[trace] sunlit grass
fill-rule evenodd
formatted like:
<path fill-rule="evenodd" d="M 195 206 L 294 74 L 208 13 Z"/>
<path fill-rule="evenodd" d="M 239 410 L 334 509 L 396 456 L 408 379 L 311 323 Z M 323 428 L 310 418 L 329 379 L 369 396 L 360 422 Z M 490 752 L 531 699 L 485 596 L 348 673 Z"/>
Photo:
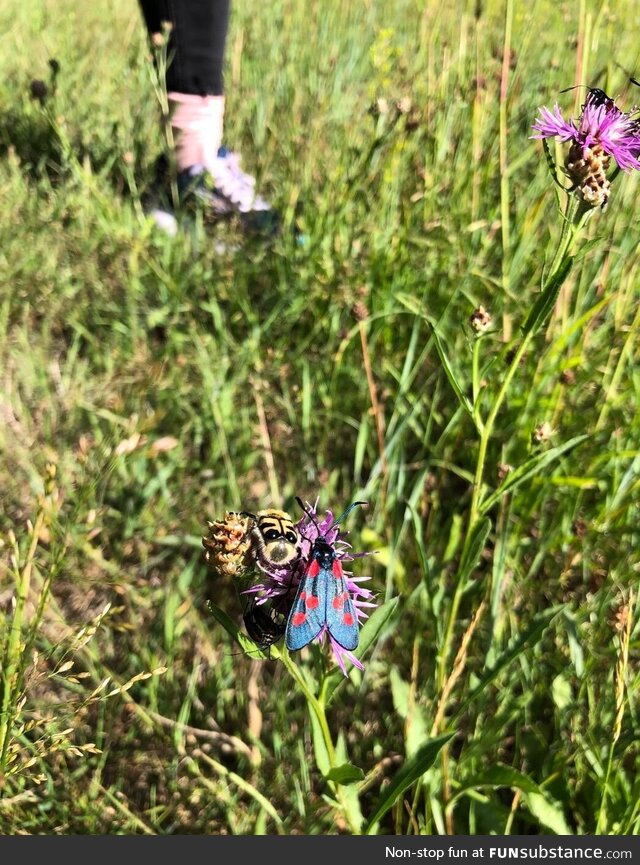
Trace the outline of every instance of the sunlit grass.
<path fill-rule="evenodd" d="M 129 0 L 82 9 L 67 0 L 8 2 L 0 11 L 0 190 L 0 545 L 0 832 L 5 833 L 335 833 L 361 828 L 384 833 L 637 833 L 640 826 L 637 698 L 638 627 L 630 593 L 638 581 L 640 470 L 638 335 L 637 178 L 618 176 L 608 208 L 589 221 L 589 238 L 545 325 L 519 362 L 486 441 L 481 490 L 476 483 L 481 434 L 470 402 L 487 421 L 560 233 L 556 199 L 540 144 L 529 139 L 536 111 L 573 83 L 588 83 L 633 102 L 638 49 L 633 28 L 623 27 L 631 2 L 593 13 L 578 4 L 486 4 L 287 2 L 271 9 L 236 0 L 227 52 L 227 139 L 291 223 L 296 209 L 308 243 L 298 247 L 289 233 L 266 246 L 196 222 L 170 240 L 145 221 L 140 201 L 164 145 L 140 16 Z M 242 609 L 236 588 L 206 572 L 201 541 L 207 522 L 229 509 L 296 508 L 295 495 L 339 510 L 364 497 L 371 506 L 349 519 L 357 547 L 379 551 L 355 567 L 370 574 L 379 602 L 399 599 L 358 672 L 340 684 L 325 711 L 339 754 L 365 776 L 333 803 L 304 699 L 280 662 L 249 659 L 207 609 L 209 599 L 240 626 Z M 51 58 L 61 63 L 55 88 L 42 104 L 30 94 L 32 78 L 49 83 Z M 494 325 L 478 338 L 468 320 L 480 304 L 490 311 Z M 323 679 L 315 654 L 297 664 L 312 685 Z M 387 787 L 403 768 L 429 764 L 405 786 Z M 455 735 L 439 755 L 428 743 L 440 733 Z"/>

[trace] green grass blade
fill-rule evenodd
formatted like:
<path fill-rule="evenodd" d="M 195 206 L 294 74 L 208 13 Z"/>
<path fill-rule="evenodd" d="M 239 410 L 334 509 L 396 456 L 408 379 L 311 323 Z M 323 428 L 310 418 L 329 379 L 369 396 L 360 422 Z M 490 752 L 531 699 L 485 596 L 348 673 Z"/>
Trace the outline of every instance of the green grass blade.
<path fill-rule="evenodd" d="M 508 474 L 503 484 L 493 493 L 485 499 L 481 506 L 481 512 L 485 513 L 495 506 L 507 492 L 512 491 L 529 479 L 541 473 L 542 470 L 589 438 L 589 434 L 582 434 L 572 438 L 566 442 L 534 456 Z"/>
<path fill-rule="evenodd" d="M 384 815 L 396 802 L 405 791 L 420 779 L 425 772 L 432 766 L 443 746 L 452 739 L 455 733 L 451 732 L 431 740 L 422 745 L 412 758 L 406 761 L 386 788 L 374 808 L 373 812 L 364 829 L 364 834 L 372 834 L 377 824 Z"/>

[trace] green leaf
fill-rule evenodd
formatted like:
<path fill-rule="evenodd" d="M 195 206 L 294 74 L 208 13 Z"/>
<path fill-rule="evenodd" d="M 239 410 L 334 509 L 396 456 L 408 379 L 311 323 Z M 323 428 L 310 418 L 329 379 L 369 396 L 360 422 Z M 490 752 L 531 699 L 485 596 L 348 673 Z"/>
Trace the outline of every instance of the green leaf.
<path fill-rule="evenodd" d="M 401 292 L 395 295 L 396 299 L 409 310 L 414 314 L 424 319 L 429 326 L 433 337 L 437 352 L 440 358 L 443 369 L 462 407 L 475 422 L 473 407 L 470 401 L 464 392 L 464 389 L 457 378 L 446 353 L 443 342 L 437 330 L 435 325 L 424 312 L 420 303 L 413 297 Z"/>
<path fill-rule="evenodd" d="M 261 650 L 257 644 L 247 635 L 243 633 L 240 629 L 223 610 L 209 601 L 207 605 L 210 611 L 217 620 L 245 652 L 255 659 L 274 660 L 280 657 L 280 653 L 277 647 L 273 645 L 265 651 Z"/>
<path fill-rule="evenodd" d="M 563 810 L 560 804 L 549 796 L 541 792 L 525 794 L 524 800 L 530 812 L 539 822 L 545 828 L 558 835 L 572 835 L 573 833 L 567 825 Z"/>
<path fill-rule="evenodd" d="M 481 512 L 485 513 L 489 510 L 509 491 L 514 489 L 534 475 L 538 474 L 548 465 L 589 438 L 588 434 L 581 434 L 560 445 L 549 449 L 531 458 L 508 474 L 501 486 L 482 503 Z"/>
<path fill-rule="evenodd" d="M 239 628 L 228 615 L 227 613 L 209 601 L 207 607 L 216 619 L 223 627 L 235 640 L 239 642 L 238 638 L 240 633 Z"/>
<path fill-rule="evenodd" d="M 562 711 L 572 704 L 573 700 L 573 695 L 570 683 L 561 672 L 552 680 L 551 691 L 552 697 L 558 709 Z"/>
<path fill-rule="evenodd" d="M 345 763 L 330 770 L 325 776 L 328 781 L 332 781 L 341 785 L 347 785 L 359 782 L 364 779 L 364 774 L 363 770 L 349 763 Z"/>
<path fill-rule="evenodd" d="M 445 373 L 462 407 L 475 422 L 473 407 L 457 378 L 447 356 L 441 339 L 433 324 L 429 322 L 431 327 L 435 345 Z"/>
<path fill-rule="evenodd" d="M 407 756 L 412 757 L 428 737 L 431 725 L 427 720 L 421 705 L 416 700 L 414 694 L 412 699 L 411 685 L 402 678 L 397 668 L 392 666 L 389 677 L 394 707 L 397 713 L 405 721 L 405 748 Z"/>
<path fill-rule="evenodd" d="M 412 313 L 421 318 L 425 318 L 424 309 L 422 302 L 418 300 L 418 298 L 413 295 L 408 294 L 404 292 L 397 292 L 395 295 L 396 300 Z"/>
<path fill-rule="evenodd" d="M 507 787 L 520 790 L 527 793 L 540 793 L 540 787 L 528 776 L 514 768 L 506 765 L 497 764 L 476 775 L 463 779 L 462 784 L 448 804 L 447 808 L 450 809 L 458 798 L 469 791 L 487 787 L 492 788 L 500 788 Z"/>
<path fill-rule="evenodd" d="M 571 611 L 565 610 L 563 616 L 563 620 L 566 627 L 566 631 L 568 640 L 570 655 L 576 674 L 581 678 L 584 673 L 584 653 L 581 642 L 579 630 L 576 622 L 575 617 Z"/>
<path fill-rule="evenodd" d="M 432 725 L 432 719 L 428 720 L 422 706 L 418 702 L 414 700 L 410 706 L 405 728 L 405 745 L 407 756 L 412 757 L 419 749 L 428 736 Z"/>
<path fill-rule="evenodd" d="M 239 630 L 237 637 L 237 641 L 244 651 L 253 659 L 274 660 L 281 658 L 280 651 L 276 645 L 272 645 L 268 648 L 263 650 L 248 636 Z"/>
<path fill-rule="evenodd" d="M 410 691 L 410 685 L 406 681 L 402 679 L 396 666 L 392 666 L 389 675 L 389 680 L 394 707 L 396 711 L 402 719 L 406 720 L 407 716 Z"/>
<path fill-rule="evenodd" d="M 562 262 L 560 267 L 554 276 L 543 290 L 534 304 L 523 326 L 522 331 L 524 337 L 533 330 L 538 330 L 552 311 L 554 307 L 561 288 L 570 271 L 573 264 L 574 260 L 571 256 L 567 256 Z"/>
<path fill-rule="evenodd" d="M 485 547 L 486 541 L 492 527 L 491 519 L 485 517 L 475 525 L 467 553 L 461 562 L 459 570 L 459 579 L 462 586 L 467 578 L 472 572 L 477 564 Z"/>
<path fill-rule="evenodd" d="M 382 632 L 390 622 L 395 613 L 400 599 L 396 596 L 375 609 L 371 615 L 364 624 L 360 632 L 359 645 L 353 654 L 360 660 L 369 649 L 378 639 Z M 333 698 L 337 689 L 349 678 L 344 676 L 340 670 L 329 675 L 325 681 L 323 692 L 325 702 L 327 706 Z"/>
<path fill-rule="evenodd" d="M 364 834 L 372 834 L 375 826 L 386 812 L 392 808 L 395 803 L 409 787 L 419 780 L 422 776 L 433 764 L 443 746 L 454 737 L 455 731 L 440 736 L 423 744 L 413 757 L 405 761 L 391 782 L 384 790 L 374 809 L 371 817 L 365 827 Z"/>
<path fill-rule="evenodd" d="M 312 739 L 316 764 L 322 775 L 326 777 L 331 770 L 331 766 L 321 727 L 314 711 L 311 705 L 308 706 L 311 725 Z"/>

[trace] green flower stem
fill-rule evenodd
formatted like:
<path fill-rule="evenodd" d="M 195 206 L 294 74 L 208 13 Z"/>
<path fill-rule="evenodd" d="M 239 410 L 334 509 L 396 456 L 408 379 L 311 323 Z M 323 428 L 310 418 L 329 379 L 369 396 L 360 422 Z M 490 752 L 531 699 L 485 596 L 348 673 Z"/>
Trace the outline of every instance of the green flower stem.
<path fill-rule="evenodd" d="M 479 395 L 481 390 L 480 377 L 480 338 L 475 338 L 473 343 L 472 354 L 472 387 L 473 409 L 474 420 L 479 433 L 482 434 L 484 428 L 484 424 L 480 415 Z"/>
<path fill-rule="evenodd" d="M 595 831 L 594 835 L 599 835 L 603 834 L 603 827 L 606 821 L 606 804 L 614 753 L 616 740 L 612 740 L 610 744 L 605 777 L 603 787 L 603 793 L 600 804 Z"/>
<path fill-rule="evenodd" d="M 485 467 L 488 448 L 498 414 L 502 406 L 513 378 L 534 336 L 542 327 L 547 317 L 540 319 L 526 331 L 512 360 L 491 408 L 485 421 L 478 426 L 480 437 L 476 467 L 466 533 L 460 561 L 465 561 L 482 509 Z M 561 235 L 549 271 L 542 288 L 543 293 L 553 287 L 559 291 L 560 286 L 554 284 L 565 272 L 565 266 L 570 258 L 574 244 L 591 211 L 585 209 L 575 197 L 569 195 L 563 216 Z M 441 689 L 444 684 L 454 631 L 463 591 L 463 582 L 459 573 L 446 625 L 442 651 L 439 658 L 438 683 Z M 476 356 L 477 339 L 474 345 L 473 370 L 474 393 L 477 387 Z"/>
<path fill-rule="evenodd" d="M 283 651 L 280 656 L 284 665 L 303 693 L 311 710 L 314 714 L 319 724 L 331 769 L 337 768 L 336 753 L 326 715 L 324 703 L 317 699 L 309 688 L 297 666 L 292 660 L 288 652 Z M 336 781 L 330 782 L 339 801 L 344 815 L 349 824 L 352 834 L 361 835 L 361 827 L 354 823 L 342 786 Z"/>

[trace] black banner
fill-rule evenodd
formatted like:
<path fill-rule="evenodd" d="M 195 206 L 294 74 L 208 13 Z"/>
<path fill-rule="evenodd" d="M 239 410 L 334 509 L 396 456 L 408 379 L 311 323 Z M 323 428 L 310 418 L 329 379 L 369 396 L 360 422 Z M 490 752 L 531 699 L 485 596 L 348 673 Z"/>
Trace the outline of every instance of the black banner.
<path fill-rule="evenodd" d="M 224 857 L 235 857 L 235 861 L 255 865 L 271 860 L 276 865 L 296 865 L 316 863 L 327 865 L 326 857 L 331 856 L 330 865 L 357 865 L 359 857 L 366 857 L 366 865 L 412 860 L 419 862 L 456 863 L 522 861 L 554 863 L 565 861 L 610 861 L 640 864 L 640 836 L 318 836 L 171 836 L 0 836 L 0 862 L 24 862 L 27 855 L 33 861 L 51 861 L 40 856 L 64 856 L 66 864 L 90 855 L 95 865 L 103 861 L 113 863 L 114 855 L 119 857 L 118 865 L 139 856 L 167 857 L 166 862 L 174 855 L 197 857 L 197 861 L 234 862 Z"/>

